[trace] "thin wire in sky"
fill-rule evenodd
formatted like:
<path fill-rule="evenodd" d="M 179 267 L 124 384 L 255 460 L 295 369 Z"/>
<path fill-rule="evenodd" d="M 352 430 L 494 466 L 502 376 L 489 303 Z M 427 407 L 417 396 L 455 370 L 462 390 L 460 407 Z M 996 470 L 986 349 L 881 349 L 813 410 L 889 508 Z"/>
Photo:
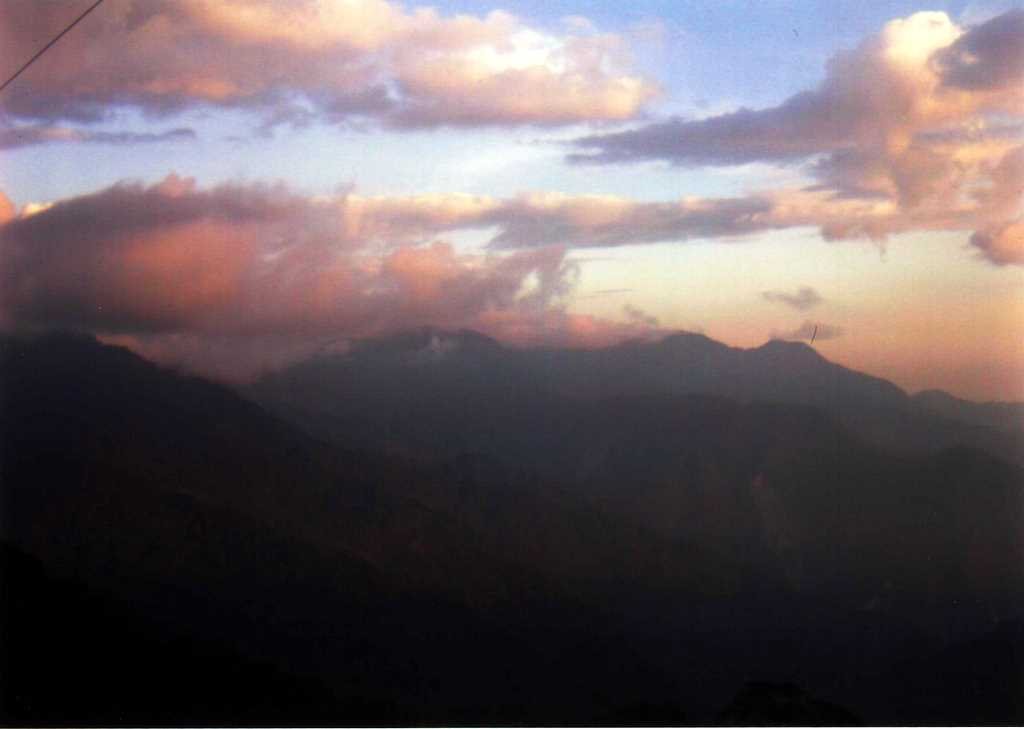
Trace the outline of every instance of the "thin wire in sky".
<path fill-rule="evenodd" d="M 104 1 L 102 0 L 97 0 L 70 24 L 51 40 L 34 55 L 0 86 L 0 93 L 50 48 L 56 43 L 90 13 Z"/>

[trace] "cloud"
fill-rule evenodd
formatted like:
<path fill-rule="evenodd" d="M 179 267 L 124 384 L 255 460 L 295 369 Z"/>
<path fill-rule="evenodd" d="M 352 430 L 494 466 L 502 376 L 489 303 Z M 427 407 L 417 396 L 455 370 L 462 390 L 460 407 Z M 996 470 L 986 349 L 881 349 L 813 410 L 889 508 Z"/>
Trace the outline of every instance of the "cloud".
<path fill-rule="evenodd" d="M 216 371 L 241 360 L 228 355 L 235 341 L 274 343 L 270 358 L 291 356 L 327 339 L 365 336 L 427 325 L 476 328 L 515 343 L 597 344 L 643 333 L 650 322 L 635 320 L 617 323 L 569 313 L 565 307 L 578 278 L 578 266 L 560 245 L 515 251 L 462 254 L 436 236 L 440 231 L 490 223 L 508 202 L 460 195 L 365 198 L 348 193 L 331 198 L 301 197 L 282 185 L 225 185 L 203 190 L 191 180 L 172 175 L 152 186 L 123 183 L 95 193 L 28 208 L 16 217 L 8 204 L 0 231 L 0 314 L 9 326 L 74 328 L 134 342 L 141 351 L 176 352 Z"/>
<path fill-rule="evenodd" d="M 844 330 L 840 327 L 832 325 L 805 320 L 797 329 L 784 333 L 772 332 L 772 339 L 814 341 L 822 341 L 836 338 L 844 334 Z"/>
<path fill-rule="evenodd" d="M 234 382 L 252 382 L 267 373 L 325 351 L 346 352 L 354 338 L 400 330 L 401 328 L 354 332 L 347 330 L 316 334 L 306 332 L 262 334 L 237 334 L 188 331 L 149 333 L 99 334 L 103 341 L 131 348 L 145 357 L 162 364 L 216 379 Z M 468 326 L 513 346 L 532 346 L 586 348 L 602 347 L 628 340 L 651 339 L 664 335 L 664 331 L 631 321 L 619 322 L 569 312 L 556 306 L 541 310 L 489 310 L 466 324 L 447 322 L 430 322 L 435 325 L 450 328 Z"/>
<path fill-rule="evenodd" d="M 852 51 L 840 52 L 829 61 L 825 81 L 816 89 L 799 93 L 775 107 L 758 110 L 744 109 L 696 121 L 675 118 L 629 131 L 587 136 L 576 141 L 585 152 L 575 160 L 603 162 L 661 159 L 680 164 L 737 164 L 805 158 L 812 155 L 867 148 L 873 145 L 906 148 L 920 131 L 968 123 L 986 111 L 1017 111 L 1024 93 L 1013 81 L 1019 74 L 1019 28 L 1024 11 L 1011 11 L 965 33 L 943 13 L 924 12 L 891 22 Z M 984 70 L 993 70 L 999 79 L 986 84 L 964 85 L 966 69 L 982 77 Z"/>
<path fill-rule="evenodd" d="M 189 128 L 177 128 L 157 133 L 116 132 L 89 130 L 50 124 L 33 124 L 27 125 L 0 126 L 0 149 L 9 149 L 58 142 L 96 143 L 122 146 L 196 139 L 195 131 Z"/>
<path fill-rule="evenodd" d="M 943 13 L 920 13 L 891 23 L 855 48 L 833 57 L 822 85 L 766 110 L 743 110 L 694 122 L 671 120 L 616 134 L 593 135 L 578 142 L 591 162 L 657 158 L 684 165 L 799 160 L 815 180 L 804 188 L 754 191 L 743 196 L 640 203 L 612 196 L 573 196 L 541 192 L 503 199 L 453 194 L 395 197 L 350 195 L 333 202 L 342 227 L 331 231 L 339 240 L 384 246 L 413 245 L 460 228 L 495 229 L 489 245 L 495 251 L 555 246 L 596 247 L 709 238 L 732 238 L 793 227 L 817 227 L 826 240 L 865 238 L 880 241 L 893 234 L 917 230 L 976 231 L 975 245 L 983 252 L 996 250 L 994 233 L 1018 219 L 1024 179 L 1024 148 L 1021 144 L 1024 90 L 1000 69 L 1013 67 L 1020 14 L 1013 10 L 974 28 L 960 28 Z M 607 117 L 604 111 L 573 116 L 563 105 L 593 110 L 591 93 L 571 90 L 582 83 L 603 98 L 640 80 L 619 74 L 620 40 L 571 24 L 581 35 L 550 36 L 507 14 L 442 16 L 429 9 L 406 10 L 382 0 L 316 4 L 249 1 L 230 5 L 200 2 L 129 4 L 113 0 L 88 19 L 91 34 L 72 34 L 40 61 L 53 67 L 26 74 L 4 97 L 7 113 L 30 121 L 0 134 L 0 146 L 62 138 L 122 145 L 187 137 L 185 128 L 152 135 L 127 135 L 63 126 L 53 120 L 96 121 L 116 105 L 135 106 L 154 116 L 198 105 L 251 109 L 269 125 L 370 117 L 392 125 L 543 123 Z M 0 25 L 1 55 L 33 35 L 12 30 L 49 27 L 59 6 L 28 14 L 25 3 L 0 7 L 13 21 Z M 117 44 L 131 44 L 139 58 L 126 65 Z M 966 68 L 992 68 L 983 85 Z M 992 263 L 1020 263 L 1011 255 L 993 253 Z"/>
<path fill-rule="evenodd" d="M 15 209 L 13 204 L 7 196 L 0 190 L 0 226 L 12 219 L 15 215 Z"/>
<path fill-rule="evenodd" d="M 989 184 L 974 186 L 970 203 L 941 209 L 902 210 L 892 201 L 875 198 L 837 198 L 826 190 L 812 189 L 757 193 L 738 198 L 685 198 L 670 202 L 639 202 L 615 196 L 527 193 L 507 198 L 452 193 L 365 196 L 350 192 L 332 197 L 304 198 L 282 186 L 228 185 L 205 191 L 173 175 L 152 188 L 124 183 L 94 194 L 60 202 L 45 214 L 14 221 L 4 235 L 18 242 L 18 255 L 31 260 L 73 233 L 85 246 L 97 236 L 103 236 L 102 246 L 110 246 L 130 235 L 133 226 L 153 230 L 186 225 L 206 226 L 202 233 L 220 241 L 241 235 L 273 259 L 287 259 L 293 249 L 330 258 L 339 251 L 386 252 L 402 247 L 421 247 L 456 231 L 488 231 L 487 247 L 495 258 L 504 251 L 556 248 L 604 247 L 700 239 L 732 240 L 761 232 L 816 225 L 827 240 L 865 237 L 882 241 L 889 233 L 913 230 L 996 230 L 1001 221 L 1014 220 L 1024 166 L 1024 148 L 1017 148 L 989 169 Z M 991 256 L 993 263 L 1018 262 L 1008 256 Z M 979 236 L 976 246 L 985 251 L 989 248 Z M 212 255 L 206 248 L 195 255 Z"/>
<path fill-rule="evenodd" d="M 1024 264 L 1024 217 L 1016 220 L 1004 223 L 976 232 L 970 237 L 970 244 L 980 250 L 987 259 L 997 264 Z"/>
<path fill-rule="evenodd" d="M 765 291 L 760 295 L 767 301 L 786 305 L 801 311 L 810 309 L 821 303 L 823 299 L 817 291 L 811 287 L 804 286 L 794 293 L 779 291 Z"/>
<path fill-rule="evenodd" d="M 282 123 L 341 122 L 368 118 L 395 127 L 469 126 L 533 124 L 542 125 L 630 119 L 657 93 L 654 84 L 633 73 L 624 38 L 577 24 L 558 35 L 533 28 L 509 13 L 445 16 L 428 7 L 409 8 L 384 0 L 350 0 L 334 2 L 259 0 L 213 3 L 202 0 L 156 0 L 144 3 L 110 0 L 50 51 L 5 92 L 4 109 L 11 117 L 25 121 L 92 123 L 108 118 L 114 108 L 129 107 L 156 117 L 199 106 L 250 111 L 260 116 L 266 129 Z M 58 3 L 12 3 L 0 5 L 0 63 L 13 68 L 36 50 L 39 39 L 66 23 L 66 8 Z"/>
<path fill-rule="evenodd" d="M 655 329 L 659 327 L 660 323 L 658 318 L 648 314 L 642 310 L 629 304 L 623 305 L 623 312 L 626 317 L 627 321 L 634 322 L 650 328 Z"/>
<path fill-rule="evenodd" d="M 18 215 L 6 197 L 0 197 L 0 316 L 8 325 L 68 327 L 150 342 L 191 337 L 225 343 L 241 337 L 276 341 L 288 352 L 325 338 L 356 337 L 426 325 L 478 328 L 512 342 L 594 344 L 657 329 L 658 320 L 627 304 L 618 323 L 568 313 L 567 306 L 579 278 L 580 263 L 566 256 L 569 247 L 606 246 L 701 237 L 727 238 L 769 229 L 819 224 L 826 236 L 875 235 L 893 227 L 891 202 L 856 199 L 832 200 L 826 192 L 809 190 L 736 199 L 685 199 L 670 203 L 637 202 L 614 197 L 537 193 L 505 198 L 458 194 L 364 196 L 351 192 L 314 198 L 300 195 L 281 184 L 226 184 L 203 190 L 190 179 L 171 175 L 155 185 L 121 183 L 100 191 L 51 203 L 29 204 Z M 994 263 L 1022 263 L 1020 219 L 1013 223 L 980 229 L 971 242 Z M 1024 153 L 993 167 L 993 185 L 975 190 L 979 205 L 997 209 L 1012 198 L 1006 187 Z M 471 229 L 492 231 L 489 246 L 477 253 L 458 253 L 444 236 Z M 791 292 L 765 292 L 764 298 L 805 309 L 821 299 L 812 288 Z M 951 221 L 937 218 L 899 223 L 943 227 Z"/>
<path fill-rule="evenodd" d="M 764 232 L 801 227 L 818 227 L 823 238 L 832 241 L 861 238 L 882 242 L 891 234 L 917 230 L 977 230 L 1016 214 L 1018 204 L 1013 191 L 1021 189 L 1024 148 L 1017 148 L 989 168 L 985 179 L 976 180 L 967 197 L 956 204 L 905 209 L 896 201 L 874 196 L 836 196 L 833 192 L 817 188 L 760 192 L 733 198 L 685 198 L 670 202 L 638 202 L 619 197 L 589 195 L 573 196 L 556 193 L 531 193 L 504 200 L 490 200 L 492 207 L 478 216 L 473 225 L 496 228 L 489 245 L 495 249 L 518 249 L 555 244 L 579 248 L 709 239 L 734 240 Z"/>
<path fill-rule="evenodd" d="M 701 198 L 684 198 L 676 202 L 656 203 L 640 203 L 613 196 L 571 196 L 558 193 L 525 194 L 507 202 L 494 220 L 501 228 L 490 242 L 494 248 L 522 248 L 538 245 L 544 240 L 574 247 L 598 247 L 666 241 L 676 241 L 705 237 L 737 236 L 774 227 L 771 201 L 760 197 L 707 199 Z"/>
<path fill-rule="evenodd" d="M 939 66 L 944 86 L 975 90 L 1012 87 L 1024 84 L 1024 9 L 1015 9 L 975 27 L 937 55 L 935 61 Z"/>
<path fill-rule="evenodd" d="M 585 299 L 590 298 L 597 298 L 607 296 L 613 296 L 627 293 L 631 293 L 635 290 L 632 288 L 610 288 L 592 291 L 586 294 L 578 295 L 577 298 Z"/>
<path fill-rule="evenodd" d="M 757 110 L 745 109 L 696 121 L 673 118 L 627 131 L 586 136 L 574 142 L 580 151 L 569 157 L 575 162 L 604 163 L 661 160 L 680 165 L 732 165 L 760 161 L 804 164 L 817 183 L 803 190 L 774 191 L 770 196 L 780 207 L 794 202 L 814 214 L 807 223 L 819 226 L 828 239 L 862 236 L 882 238 L 891 233 L 917 229 L 987 229 L 1016 218 L 1024 176 L 1021 163 L 1020 119 L 1024 117 L 1024 87 L 1022 53 L 1024 11 L 1013 10 L 972 28 L 960 28 L 943 13 L 928 12 L 893 21 L 852 50 L 838 53 L 828 64 L 825 80 L 815 89 L 796 94 L 775 107 Z M 847 215 L 849 200 L 877 203 L 867 220 L 858 220 Z M 815 199 L 807 193 L 824 193 Z"/>
<path fill-rule="evenodd" d="M 317 329 L 386 326 L 390 318 L 415 323 L 415 318 L 457 320 L 474 316 L 490 306 L 511 307 L 524 279 L 532 273 L 546 282 L 570 269 L 561 250 L 540 248 L 508 256 L 457 256 L 450 245 L 437 241 L 424 246 L 419 236 L 450 227 L 457 218 L 472 221 L 479 208 L 471 197 L 366 199 L 349 196 L 320 200 L 297 196 L 282 186 L 224 186 L 200 191 L 192 181 L 172 175 L 157 185 L 120 184 L 97 193 L 61 201 L 43 210 L 11 220 L 0 230 L 2 303 L 15 319 L 78 326 L 105 331 L 172 331 L 195 328 L 231 332 L 289 331 L 292 327 Z M 556 287 L 551 283 L 539 295 L 555 295 Z"/>

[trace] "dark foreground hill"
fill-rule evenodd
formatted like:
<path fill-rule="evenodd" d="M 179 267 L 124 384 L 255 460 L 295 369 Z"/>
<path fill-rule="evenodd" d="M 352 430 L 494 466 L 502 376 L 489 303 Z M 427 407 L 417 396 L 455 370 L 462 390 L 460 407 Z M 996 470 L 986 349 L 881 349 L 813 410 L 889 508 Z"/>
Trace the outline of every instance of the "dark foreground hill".
<path fill-rule="evenodd" d="M 865 442 L 818 408 L 704 396 L 562 391 L 500 373 L 511 362 L 489 340 L 471 338 L 476 354 L 459 370 L 423 369 L 444 360 L 435 348 L 389 342 L 355 387 L 328 362 L 320 379 L 291 381 L 331 409 L 299 417 L 316 439 L 217 385 L 160 370 L 126 351 L 76 337 L 53 336 L 0 342 L 0 464 L 3 553 L 3 722 L 10 724 L 219 724 L 706 723 L 771 706 L 742 693 L 749 681 L 800 686 L 801 705 L 875 722 L 949 716 L 1019 722 L 1020 636 L 1010 628 L 1021 604 L 1021 470 L 967 447 L 926 454 L 888 454 Z M 904 694 L 893 697 L 894 674 L 913 675 Z"/>

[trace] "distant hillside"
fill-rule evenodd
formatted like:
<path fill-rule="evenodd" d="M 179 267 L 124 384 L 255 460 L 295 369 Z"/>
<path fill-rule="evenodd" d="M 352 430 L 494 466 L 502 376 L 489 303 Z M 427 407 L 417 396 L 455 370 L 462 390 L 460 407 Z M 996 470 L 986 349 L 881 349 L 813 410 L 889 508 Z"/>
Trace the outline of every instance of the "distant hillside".
<path fill-rule="evenodd" d="M 619 396 L 711 395 L 747 403 L 778 403 L 811 406 L 821 409 L 871 443 L 892 450 L 933 453 L 955 445 L 979 448 L 1024 466 L 1024 431 L 1012 414 L 1020 411 L 1011 405 L 962 406 L 937 410 L 932 398 L 911 398 L 890 382 L 831 363 L 804 343 L 772 341 L 751 350 L 730 347 L 698 334 L 679 333 L 655 342 L 632 342 L 596 350 L 508 348 L 475 332 L 428 329 L 358 343 L 346 354 L 323 355 L 270 375 L 246 391 L 252 398 L 281 412 L 303 410 L 300 422 L 309 423 L 328 414 L 334 420 L 355 417 L 363 427 L 381 431 L 363 434 L 376 447 L 388 440 L 393 447 L 406 447 L 405 438 L 387 436 L 409 429 L 401 415 L 387 415 L 392 421 L 383 423 L 384 413 L 411 404 L 445 413 L 455 408 L 498 409 L 501 417 L 531 398 L 563 397 L 596 400 Z M 1004 416 L 979 416 L 980 411 L 1008 413 Z M 432 433 L 435 440 L 447 431 Z"/>
<path fill-rule="evenodd" d="M 927 390 L 916 393 L 912 398 L 921 409 L 947 419 L 973 425 L 1010 431 L 1024 431 L 1024 403 L 1014 402 L 994 402 L 978 403 L 958 398 L 940 390 Z"/>
<path fill-rule="evenodd" d="M 870 603 L 940 603 L 940 595 L 984 589 L 987 608 L 1001 614 L 1023 586 L 1022 471 L 968 446 L 979 437 L 997 453 L 1001 442 L 987 430 L 926 415 L 895 385 L 831 364 L 805 345 L 774 342 L 753 350 L 735 350 L 698 335 L 680 334 L 655 343 L 634 343 L 601 350 L 513 350 L 473 333 L 423 330 L 395 337 L 358 343 L 348 354 L 313 359 L 259 382 L 248 394 L 301 427 L 324 438 L 433 461 L 475 454 L 521 494 L 557 487 L 613 515 L 670 538 L 689 540 L 728 559 L 776 573 L 798 590 L 809 584 Z"/>

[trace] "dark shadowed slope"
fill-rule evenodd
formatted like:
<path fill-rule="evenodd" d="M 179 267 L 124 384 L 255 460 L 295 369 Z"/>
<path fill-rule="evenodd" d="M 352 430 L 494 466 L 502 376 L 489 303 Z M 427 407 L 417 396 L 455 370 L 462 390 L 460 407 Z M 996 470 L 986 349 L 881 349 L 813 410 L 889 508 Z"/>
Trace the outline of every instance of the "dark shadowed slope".
<path fill-rule="evenodd" d="M 337 438 L 332 445 L 304 434 L 223 387 L 160 370 L 128 352 L 81 338 L 56 336 L 0 342 L 2 529 L 14 564 L 35 558 L 39 567 L 10 570 L 4 584 L 23 585 L 6 604 L 7 666 L 32 666 L 2 697 L 5 723 L 254 723 L 271 703 L 284 723 L 597 723 L 633 716 L 635 721 L 711 722 L 746 681 L 796 682 L 811 695 L 878 722 L 897 715 L 879 677 L 904 665 L 924 665 L 917 693 L 946 679 L 927 668 L 927 656 L 950 655 L 1006 623 L 1021 603 L 1021 470 L 967 448 L 927 456 L 888 454 L 864 443 L 818 408 L 783 404 L 742 403 L 717 396 L 558 392 L 524 371 L 495 343 L 464 333 L 468 356 L 459 360 L 431 332 L 357 355 L 356 379 L 330 359 L 310 363 L 317 377 L 290 379 L 290 387 L 329 410 L 297 418 L 308 428 Z M 202 669 L 161 704 L 161 686 L 191 651 L 224 676 L 223 691 L 209 691 Z M 1018 717 L 1003 698 L 1006 683 L 990 679 L 962 708 L 979 716 Z M 122 685 L 136 696 L 113 715 L 95 692 Z M 39 655 L 52 654 L 54 640 L 69 654 L 49 684 Z M 983 685 L 987 668 L 974 659 L 955 674 Z M 63 713 L 42 710 L 40 695 L 60 696 Z M 236 705 L 248 685 L 262 692 L 260 701 Z M 352 446 L 374 444 L 391 451 L 385 458 Z M 906 695 L 903 705 L 927 707 L 927 696 Z M 393 455 L 397 452 L 432 454 L 416 463 Z"/>
<path fill-rule="evenodd" d="M 335 700 L 323 684 L 311 678 L 288 675 L 271 664 L 244 657 L 218 636 L 200 636 L 184 621 L 174 624 L 148 617 L 137 605 L 113 599 L 75 581 L 54 579 L 38 560 L 5 542 L 0 542 L 0 618 L 4 639 L 0 660 L 0 705 L 5 723 L 56 725 L 72 725 L 86 722 L 110 725 L 123 724 L 277 723 L 284 724 L 298 717 L 318 718 L 325 723 L 345 716 L 373 718 Z"/>
<path fill-rule="evenodd" d="M 676 657 L 640 648 L 649 637 L 628 638 L 619 611 L 630 593 L 677 605 L 688 596 L 734 589 L 737 579 L 714 557 L 606 518 L 557 494 L 525 501 L 477 480 L 477 467 L 461 461 L 429 471 L 372 455 L 321 445 L 218 386 L 165 372 L 126 352 L 79 337 L 6 339 L 1 346 L 3 538 L 42 562 L 43 578 L 67 608 L 56 608 L 47 589 L 34 590 L 8 612 L 3 631 L 26 639 L 7 643 L 13 667 L 50 639 L 63 640 L 72 657 L 49 685 L 39 685 L 40 670 L 3 697 L 6 722 L 121 722 L 256 721 L 260 704 L 234 705 L 254 666 L 267 666 L 266 699 L 297 710 L 291 721 L 336 723 L 454 721 L 592 720 L 622 703 L 681 693 L 684 677 L 669 669 Z M 93 672 L 85 686 L 120 685 L 138 652 L 131 647 L 136 623 L 143 643 L 171 646 L 153 657 L 181 664 L 180 643 L 217 657 L 211 665 L 240 661 L 223 692 L 193 692 L 191 683 L 147 715 L 142 697 L 115 718 L 83 684 L 70 684 L 75 669 Z M 305 709 L 289 699 L 296 684 L 328 694 Z M 43 694 L 59 697 L 64 713 L 47 713 L 36 699 Z M 101 618 L 108 606 L 129 614 L 122 633 L 117 622 Z M 64 609 L 62 629 L 55 632 L 47 623 Z"/>

